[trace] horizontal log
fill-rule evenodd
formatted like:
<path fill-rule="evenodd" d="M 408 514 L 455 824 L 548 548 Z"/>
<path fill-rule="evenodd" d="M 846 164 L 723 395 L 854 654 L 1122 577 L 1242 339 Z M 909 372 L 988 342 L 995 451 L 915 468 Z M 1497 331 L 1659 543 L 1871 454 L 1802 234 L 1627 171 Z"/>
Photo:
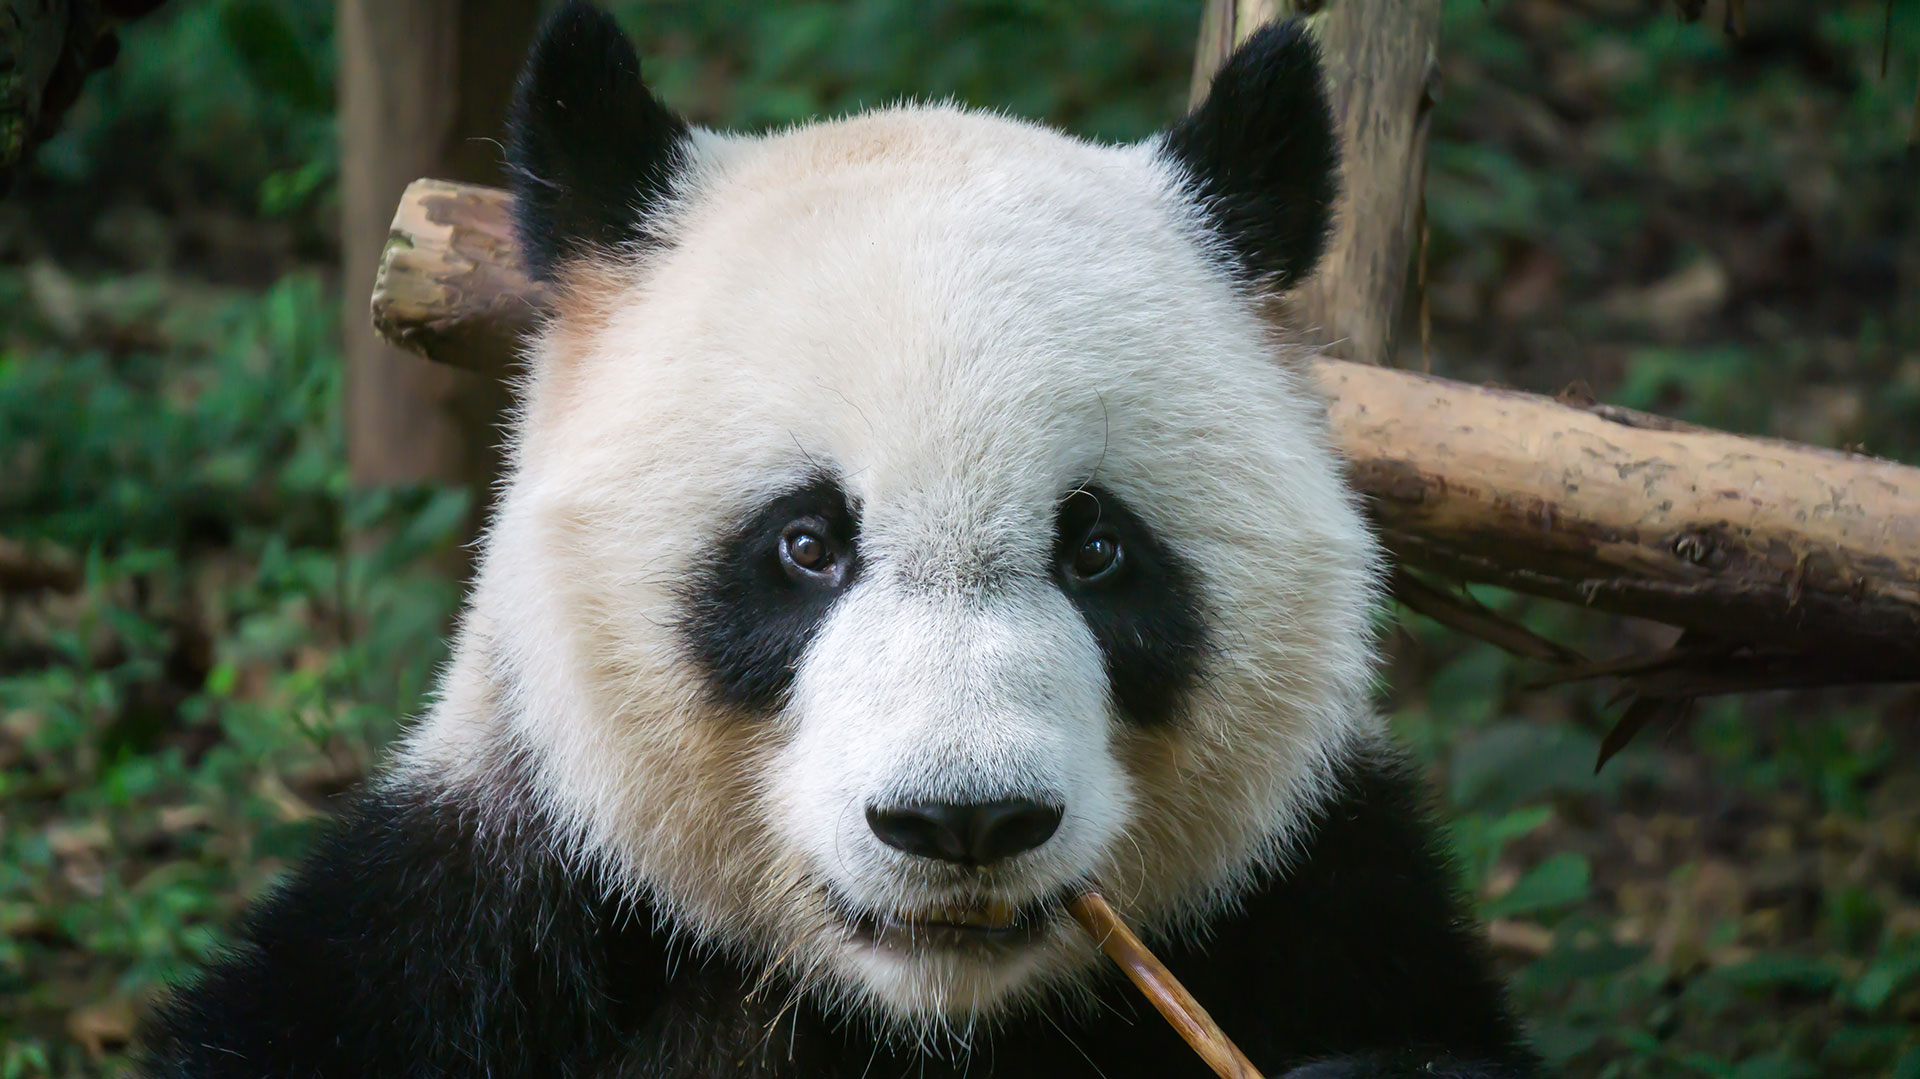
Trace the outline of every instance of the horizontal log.
<path fill-rule="evenodd" d="M 1323 359 L 1314 366 L 1329 403 L 1332 431 L 1388 545 L 1405 566 L 1685 627 L 1690 639 L 1766 648 L 1775 663 L 1783 648 L 1841 679 L 1920 679 L 1920 469 L 1858 454 L 1722 432 L 1616 407 L 1474 385 L 1398 370 Z M 375 325 L 387 339 L 438 361 L 501 372 L 513 362 L 521 335 L 539 319 L 547 298 L 522 272 L 513 246 L 504 191 L 422 179 L 406 192 L 383 257 L 372 305 Z"/>
<path fill-rule="evenodd" d="M 1920 470 L 1879 459 L 1771 439 L 1739 436 L 1614 407 L 1572 404 L 1513 390 L 1468 385 L 1404 371 L 1324 360 L 1319 367 L 1335 434 L 1390 546 L 1401 560 L 1417 568 L 1684 627 L 1709 637 L 1846 657 L 1846 667 L 1862 674 L 1920 679 Z"/>

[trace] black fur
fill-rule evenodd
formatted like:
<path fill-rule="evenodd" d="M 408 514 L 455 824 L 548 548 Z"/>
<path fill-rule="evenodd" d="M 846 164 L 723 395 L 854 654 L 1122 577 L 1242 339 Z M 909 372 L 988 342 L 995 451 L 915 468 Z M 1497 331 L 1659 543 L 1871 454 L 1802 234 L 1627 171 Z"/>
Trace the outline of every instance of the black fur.
<path fill-rule="evenodd" d="M 161 1010 L 144 1038 L 154 1079 L 210 1079 L 221 1076 L 523 1076 L 576 1074 L 559 1065 L 619 1055 L 667 985 L 657 945 L 632 925 L 632 913 L 601 899 L 546 848 L 549 831 L 511 794 L 486 809 L 512 831 L 483 839 L 470 819 L 478 807 L 438 804 L 410 790 L 362 793 L 285 885 L 242 918 L 233 949 Z"/>
<path fill-rule="evenodd" d="M 1175 552 L 1163 546 L 1124 501 L 1104 489 L 1083 486 L 1062 501 L 1056 526 L 1054 560 L 1060 585 L 1090 627 L 1103 653 L 1110 689 L 1122 716 L 1145 725 L 1166 721 L 1195 682 L 1207 648 L 1206 624 L 1193 575 Z M 1123 562 L 1112 579 L 1077 587 L 1063 567 L 1092 528 L 1106 528 L 1121 544 Z"/>
<path fill-rule="evenodd" d="M 644 238 L 646 212 L 668 188 L 690 137 L 687 123 L 656 100 L 642 81 L 640 63 L 631 42 L 610 15 L 580 0 L 568 0 L 547 19 L 519 79 L 510 116 L 508 150 L 516 234 L 530 273 L 538 280 L 550 280 L 558 266 L 569 259 Z"/>
<path fill-rule="evenodd" d="M 823 1013 L 806 1001 L 788 1009 L 787 986 L 754 987 L 756 972 L 722 955 L 667 944 L 646 908 L 611 897 L 555 859 L 546 827 L 521 799 L 492 791 L 489 813 L 519 822 L 509 834 L 482 836 L 462 808 L 399 790 L 362 796 L 289 883 L 243 921 L 240 947 L 164 1005 L 145 1033 L 152 1079 L 454 1077 L 785 1077 L 1018 1076 L 1201 1077 L 1208 1073 L 1190 1049 L 1116 976 L 1102 986 L 1100 1007 L 1027 1016 L 975 1034 L 971 1053 L 877 1044 L 866 1025 Z M 1521 1079 L 1533 1072 L 1472 929 L 1463 922 L 1406 769 L 1396 764 L 1361 760 L 1342 777 L 1347 792 L 1328 808 L 1303 856 L 1213 925 L 1205 947 L 1164 947 L 1161 955 L 1266 1074 L 1304 1079 Z"/>
<path fill-rule="evenodd" d="M 1216 74 L 1207 100 L 1164 135 L 1166 151 L 1185 167 L 1219 234 L 1231 250 L 1239 276 L 1250 282 L 1296 283 L 1309 275 L 1325 247 L 1336 186 L 1338 151 L 1332 117 L 1322 84 L 1317 50 L 1301 22 L 1269 24 L 1251 36 Z"/>
<path fill-rule="evenodd" d="M 765 712 L 781 705 L 803 653 L 840 592 L 851 585 L 858 574 L 857 517 L 838 482 L 818 477 L 801 488 L 769 502 L 727 536 L 683 597 L 682 638 L 724 702 Z M 778 552 L 784 527 L 809 516 L 824 522 L 835 547 L 850 563 L 838 589 L 792 579 L 783 568 Z"/>

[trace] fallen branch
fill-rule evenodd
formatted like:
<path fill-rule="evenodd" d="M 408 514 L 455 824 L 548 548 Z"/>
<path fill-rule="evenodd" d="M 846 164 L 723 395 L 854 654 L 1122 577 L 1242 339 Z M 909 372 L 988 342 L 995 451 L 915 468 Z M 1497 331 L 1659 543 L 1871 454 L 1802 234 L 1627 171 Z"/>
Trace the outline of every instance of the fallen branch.
<path fill-rule="evenodd" d="M 1313 368 L 1328 399 L 1332 428 L 1385 540 L 1404 566 L 1449 578 L 1480 582 L 1679 626 L 1709 643 L 1719 691 L 1743 688 L 1726 673 L 1745 655 L 1757 657 L 1759 682 L 1775 686 L 1785 666 L 1798 671 L 1794 684 L 1920 680 L 1920 469 L 1866 456 L 1717 431 L 1625 409 L 1461 383 L 1400 370 L 1322 359 Z M 498 373 L 512 364 L 519 336 L 539 318 L 547 297 L 521 273 L 507 221 L 507 195 L 497 190 L 424 180 L 411 185 L 399 208 L 372 299 L 374 324 L 388 340 L 442 362 Z M 1540 659 L 1553 660 L 1551 645 L 1517 644 Z M 1416 602 L 1443 603 L 1441 591 L 1429 587 Z"/>
<path fill-rule="evenodd" d="M 75 560 L 61 551 L 33 548 L 0 535 L 0 596 L 14 595 L 43 591 L 66 593 L 78 590 L 83 582 L 83 575 Z"/>

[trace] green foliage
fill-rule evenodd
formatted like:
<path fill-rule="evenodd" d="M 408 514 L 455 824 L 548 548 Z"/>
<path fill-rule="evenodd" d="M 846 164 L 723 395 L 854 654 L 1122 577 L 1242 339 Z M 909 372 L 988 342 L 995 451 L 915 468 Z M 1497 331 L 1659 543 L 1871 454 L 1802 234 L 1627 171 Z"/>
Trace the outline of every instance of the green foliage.
<path fill-rule="evenodd" d="M 227 199 L 257 206 L 264 185 L 273 184 L 282 207 L 297 200 L 317 211 L 338 170 L 332 111 L 332 4 L 321 0 L 211 0 L 202 3 L 172 4 L 124 29 L 122 55 L 112 67 L 93 77 L 62 132 L 38 152 L 34 167 L 54 181 L 99 189 L 130 183 L 160 189 L 187 205 Z"/>
<path fill-rule="evenodd" d="M 1103 0 L 1095 4 L 1059 0 L 938 0 L 917 4 L 884 2 L 763 4 L 685 0 L 658 3 L 623 0 L 610 4 L 638 38 L 650 77 L 669 103 L 699 120 L 755 130 L 907 99 L 945 99 L 1051 121 L 1092 136 L 1119 140 L 1144 137 L 1179 115 L 1190 71 L 1198 7 L 1181 0 Z"/>
<path fill-rule="evenodd" d="M 9 823 L 0 844 L 0 1042 L 0 1074 L 65 1074 L 88 1065 L 78 1044 L 48 1037 L 44 1017 L 90 1001 L 52 1029 L 93 1023 L 100 1044 L 119 1045 L 136 1002 L 210 955 L 219 927 L 301 847 L 313 818 L 424 695 L 455 594 L 448 583 L 411 565 L 459 538 L 468 500 L 462 492 L 349 492 L 337 428 L 341 370 L 334 335 L 336 300 L 309 274 L 290 275 L 265 291 L 182 292 L 157 281 L 81 286 L 42 269 L 33 285 L 11 273 L 2 287 L 33 297 L 35 310 L 85 313 L 15 329 L 0 367 L 0 445 L 20 466 L 0 474 L 0 534 L 33 549 L 82 552 L 78 589 L 0 608 L 0 794 Z M 388 530 L 393 540 L 371 552 L 348 553 L 341 540 L 348 522 Z M 105 344 L 137 324 L 153 334 L 152 347 L 125 351 Z"/>
<path fill-rule="evenodd" d="M 1483 917 L 1494 918 L 1540 914 L 1572 906 L 1588 898 L 1591 886 L 1591 870 L 1587 857 L 1576 852 L 1564 852 L 1550 856 L 1528 870 L 1507 891 L 1481 905 Z"/>
<path fill-rule="evenodd" d="M 1549 703 L 1522 689 L 1529 666 L 1415 621 L 1406 625 L 1435 676 L 1404 681 L 1396 725 L 1444 779 L 1456 865 L 1512 963 L 1512 989 L 1538 1050 L 1567 1074 L 1605 1076 L 1885 1075 L 1907 1066 L 1920 1037 L 1920 909 L 1897 882 L 1862 871 L 1860 859 L 1884 843 L 1909 851 L 1920 838 L 1920 815 L 1888 772 L 1898 764 L 1888 744 L 1902 720 L 1863 708 L 1771 721 L 1749 702 L 1715 701 L 1693 726 L 1644 738 L 1595 775 L 1597 736 L 1578 726 L 1515 716 Z M 1556 611 L 1536 627 L 1564 639 L 1581 637 L 1579 619 Z M 1512 609 L 1520 600 L 1484 597 Z"/>
<path fill-rule="evenodd" d="M 1492 0 L 1443 6 L 1446 91 L 1436 112 L 1427 189 L 1436 367 L 1447 374 L 1521 380 L 1545 392 L 1578 377 L 1606 400 L 1708 424 L 1920 459 L 1920 306 L 1892 267 L 1916 226 L 1907 135 L 1920 63 L 1920 21 L 1893 19 L 1893 39 L 1882 41 L 1883 4 L 1749 6 L 1749 41 L 1727 42 L 1713 17 L 1693 25 L 1654 15 L 1653 6 Z M 1447 779 L 1456 853 L 1483 913 L 1501 920 L 1521 1010 L 1535 1017 L 1534 1044 L 1569 1074 L 1613 1077 L 1898 1075 L 1920 1070 L 1916 894 L 1898 878 L 1915 870 L 1917 772 L 1903 748 L 1915 704 L 1910 694 L 1706 700 L 1690 726 L 1652 731 L 1595 777 L 1590 763 L 1612 711 L 1593 690 L 1523 691 L 1528 666 L 1415 623 L 1403 640 L 1416 662 L 1396 674 L 1399 727 Z M 1493 597 L 1537 631 L 1596 655 L 1648 650 L 1663 643 L 1556 608 Z"/>
<path fill-rule="evenodd" d="M 1920 64 L 1920 19 L 1891 19 L 1880 2 L 1753 6 L 1746 40 L 1727 41 L 1713 17 L 1692 24 L 1655 16 L 1651 5 L 1599 4 L 1580 9 L 1532 0 L 1443 5 L 1445 93 L 1438 108 L 1427 183 L 1435 330 L 1444 351 L 1452 327 L 1462 331 L 1456 376 L 1499 366 L 1474 362 L 1489 340 L 1535 335 L 1523 351 L 1557 352 L 1542 376 L 1584 379 L 1606 399 L 1748 432 L 1866 446 L 1878 454 L 1920 461 L 1920 364 L 1911 359 L 1920 331 L 1920 304 L 1901 303 L 1899 243 L 1915 229 L 1911 156 L 1907 143 Z"/>
<path fill-rule="evenodd" d="M 333 88 L 314 59 L 311 46 L 303 40 L 286 15 L 267 0 L 232 0 L 220 9 L 220 29 L 253 85 L 265 96 L 278 99 L 303 112 L 323 113 L 333 106 Z"/>

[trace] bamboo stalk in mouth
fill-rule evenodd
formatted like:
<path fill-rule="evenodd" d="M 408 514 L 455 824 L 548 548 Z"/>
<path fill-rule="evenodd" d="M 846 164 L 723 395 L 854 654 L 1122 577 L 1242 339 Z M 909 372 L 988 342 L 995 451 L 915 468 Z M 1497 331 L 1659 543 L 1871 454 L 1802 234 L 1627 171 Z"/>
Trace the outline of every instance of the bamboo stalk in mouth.
<path fill-rule="evenodd" d="M 1206 1011 L 1119 917 L 1106 900 L 1095 891 L 1085 891 L 1069 902 L 1068 909 L 1080 924 L 1213 1071 L 1224 1079 L 1262 1079 L 1259 1071 L 1219 1027 Z"/>

